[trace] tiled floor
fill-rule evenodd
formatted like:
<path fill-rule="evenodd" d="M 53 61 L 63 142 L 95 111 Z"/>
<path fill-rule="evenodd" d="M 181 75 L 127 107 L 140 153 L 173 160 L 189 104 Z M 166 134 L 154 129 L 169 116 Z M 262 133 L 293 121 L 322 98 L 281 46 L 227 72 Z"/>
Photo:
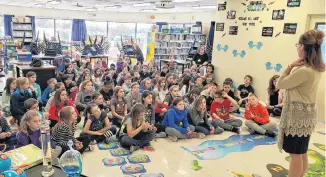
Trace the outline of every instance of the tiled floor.
<path fill-rule="evenodd" d="M 172 142 L 167 139 L 159 139 L 151 143 L 155 150 L 155 152 L 150 152 L 139 150 L 133 153 L 138 154 L 147 154 L 152 162 L 143 164 L 148 174 L 149 173 L 162 173 L 166 177 L 179 177 L 183 176 L 188 177 L 230 177 L 234 176 L 227 170 L 237 171 L 246 174 L 257 174 L 263 177 L 270 177 L 271 175 L 265 166 L 271 163 L 280 165 L 286 168 L 288 168 L 289 163 L 284 158 L 288 155 L 285 153 L 280 153 L 276 145 L 277 144 L 272 145 L 256 146 L 253 150 L 246 152 L 241 152 L 231 153 L 220 159 L 216 160 L 200 160 L 199 164 L 203 168 L 197 172 L 191 169 L 191 161 L 196 159 L 196 157 L 182 149 L 181 146 L 187 146 L 198 145 L 207 140 L 224 140 L 234 134 L 229 132 L 224 132 L 222 135 L 209 136 L 203 139 L 182 140 L 178 142 Z M 117 177 L 124 176 L 119 166 L 107 167 L 102 164 L 102 159 L 111 157 L 109 150 L 98 150 L 97 146 L 94 146 L 95 150 L 92 152 L 87 152 L 83 154 L 83 174 L 84 174 L 90 177 Z M 312 145 L 314 143 L 325 144 L 325 135 L 314 133 L 311 138 L 310 144 L 311 142 L 310 148 L 324 155 L 324 152 Z M 318 124 L 316 130 L 319 131 L 325 132 L 325 124 Z M 243 127 L 242 130 L 242 134 L 248 134 L 247 128 Z M 137 174 L 134 176 L 138 176 L 141 174 Z"/>

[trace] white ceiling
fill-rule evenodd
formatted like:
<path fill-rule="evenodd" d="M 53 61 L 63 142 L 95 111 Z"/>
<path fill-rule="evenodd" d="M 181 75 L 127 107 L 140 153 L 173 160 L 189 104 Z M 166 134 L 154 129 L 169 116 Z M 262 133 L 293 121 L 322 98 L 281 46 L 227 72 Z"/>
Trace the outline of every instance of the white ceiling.
<path fill-rule="evenodd" d="M 22 6 L 25 7 L 50 8 L 55 9 L 74 10 L 98 12 L 99 11 L 122 12 L 156 12 L 160 13 L 169 12 L 192 12 L 215 11 L 217 0 L 0 0 L 0 5 Z M 156 4 L 161 4 L 161 1 L 172 1 L 172 3 L 175 3 L 175 8 L 168 9 L 156 8 Z"/>

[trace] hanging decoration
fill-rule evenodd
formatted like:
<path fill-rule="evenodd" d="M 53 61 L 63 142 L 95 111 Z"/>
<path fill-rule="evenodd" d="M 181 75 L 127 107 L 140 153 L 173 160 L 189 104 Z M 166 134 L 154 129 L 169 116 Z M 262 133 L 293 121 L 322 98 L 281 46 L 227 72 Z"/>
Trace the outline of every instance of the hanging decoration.
<path fill-rule="evenodd" d="M 218 4 L 218 11 L 222 11 L 226 10 L 226 8 L 227 2 L 221 2 L 219 3 Z"/>
<path fill-rule="evenodd" d="M 224 23 L 216 23 L 216 31 L 224 31 Z"/>
<path fill-rule="evenodd" d="M 262 36 L 267 37 L 273 37 L 273 31 L 274 27 L 263 27 L 262 30 Z"/>
<path fill-rule="evenodd" d="M 286 23 L 284 24 L 283 33 L 286 34 L 296 34 L 297 24 L 298 23 Z"/>
<path fill-rule="evenodd" d="M 288 0 L 287 3 L 287 7 L 300 7 L 301 1 L 302 0 Z"/>
<path fill-rule="evenodd" d="M 250 3 L 247 7 L 247 10 L 250 11 L 264 11 L 265 7 L 266 9 L 266 5 L 267 4 L 263 3 L 263 1 L 250 1 Z"/>
<path fill-rule="evenodd" d="M 282 9 L 280 10 L 273 10 L 272 19 L 273 20 L 284 20 L 285 10 L 286 9 Z"/>

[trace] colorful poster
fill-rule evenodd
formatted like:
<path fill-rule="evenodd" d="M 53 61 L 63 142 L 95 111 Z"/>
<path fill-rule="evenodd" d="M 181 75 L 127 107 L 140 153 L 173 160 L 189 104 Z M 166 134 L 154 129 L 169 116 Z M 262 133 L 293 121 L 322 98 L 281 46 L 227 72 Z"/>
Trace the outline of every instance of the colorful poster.
<path fill-rule="evenodd" d="M 216 23 L 216 31 L 224 31 L 224 23 Z"/>
<path fill-rule="evenodd" d="M 265 2 L 264 4 L 263 1 L 250 1 L 250 3 L 247 7 L 247 10 L 250 11 L 264 11 L 264 10 L 266 6 Z"/>
<path fill-rule="evenodd" d="M 296 34 L 297 24 L 298 23 L 286 23 L 284 24 L 283 33 L 286 34 Z"/>
<path fill-rule="evenodd" d="M 235 10 L 231 10 L 227 12 L 227 19 L 235 19 L 236 17 L 236 11 Z"/>
<path fill-rule="evenodd" d="M 263 27 L 262 30 L 262 36 L 267 37 L 273 37 L 273 31 L 274 27 Z"/>
<path fill-rule="evenodd" d="M 282 9 L 280 10 L 273 10 L 272 19 L 273 20 L 284 20 L 285 10 L 286 9 Z"/>
<path fill-rule="evenodd" d="M 155 33 L 149 32 L 148 31 L 147 40 L 147 47 L 146 58 L 146 62 L 148 62 L 152 59 L 154 59 L 155 47 Z"/>
<path fill-rule="evenodd" d="M 238 33 L 238 26 L 230 26 L 229 29 L 229 35 L 237 35 Z"/>
<path fill-rule="evenodd" d="M 226 10 L 226 8 L 227 2 L 221 2 L 219 3 L 218 4 L 218 11 L 222 11 Z"/>
<path fill-rule="evenodd" d="M 302 0 L 288 0 L 287 2 L 287 6 L 290 7 L 300 7 L 301 1 Z"/>

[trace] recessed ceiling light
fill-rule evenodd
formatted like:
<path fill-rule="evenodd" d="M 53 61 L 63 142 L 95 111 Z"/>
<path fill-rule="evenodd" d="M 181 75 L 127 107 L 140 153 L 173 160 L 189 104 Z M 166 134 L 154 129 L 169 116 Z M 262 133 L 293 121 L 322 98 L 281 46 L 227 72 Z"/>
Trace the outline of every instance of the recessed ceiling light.
<path fill-rule="evenodd" d="M 139 4 L 133 4 L 132 6 L 136 7 L 149 6 L 153 4 L 149 3 L 137 3 Z"/>
<path fill-rule="evenodd" d="M 202 6 L 198 5 L 200 6 L 193 6 L 194 9 L 216 9 L 216 5 L 206 6 Z"/>

